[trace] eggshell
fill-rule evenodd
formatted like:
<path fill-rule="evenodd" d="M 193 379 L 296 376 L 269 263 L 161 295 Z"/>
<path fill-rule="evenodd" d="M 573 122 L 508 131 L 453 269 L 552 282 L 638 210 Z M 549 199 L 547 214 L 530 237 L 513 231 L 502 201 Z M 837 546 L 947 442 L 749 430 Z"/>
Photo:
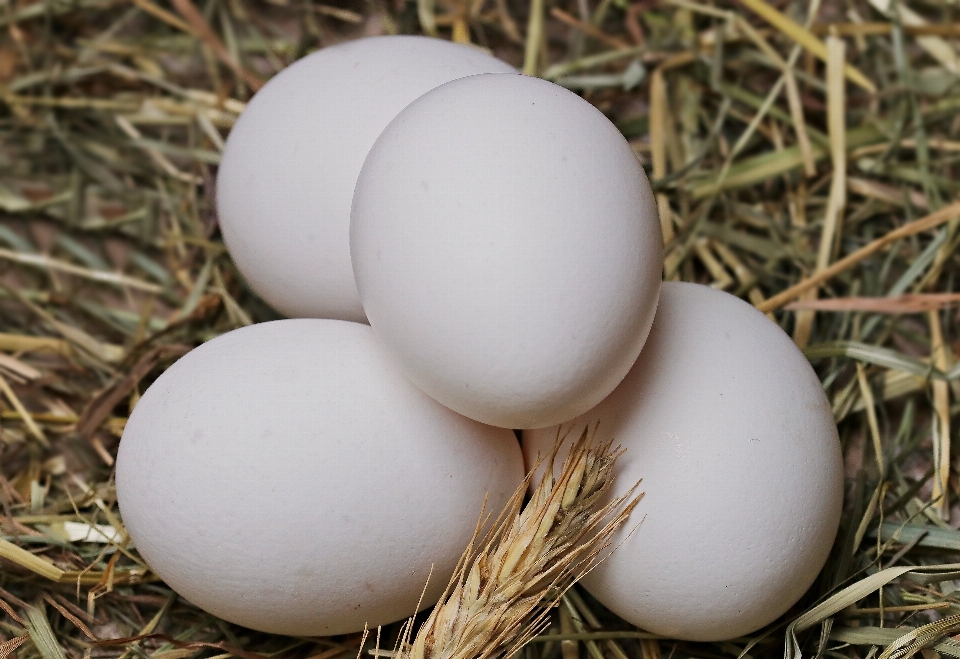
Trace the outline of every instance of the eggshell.
<path fill-rule="evenodd" d="M 220 336 L 190 352 L 159 377 L 139 401 L 122 435 L 117 462 L 117 494 L 124 523 L 141 554 L 156 573 L 187 600 L 228 621 L 269 632 L 294 635 L 328 635 L 352 632 L 411 616 L 434 565 L 423 607 L 437 600 L 472 535 L 488 492 L 487 512 L 498 512 L 522 481 L 524 472 L 519 445 L 512 432 L 475 423 L 442 407 L 410 384 L 386 356 L 367 325 L 335 320 L 297 319 L 255 325 Z"/>
<path fill-rule="evenodd" d="M 322 49 L 300 60 L 276 75 L 255 95 L 231 131 L 222 156 L 217 183 L 217 204 L 223 237 L 238 268 L 251 287 L 274 308 L 288 317 L 321 317 L 365 321 L 353 277 L 348 242 L 350 205 L 356 179 L 366 154 L 381 131 L 400 110 L 426 91 L 455 78 L 486 72 L 514 72 L 513 67 L 475 48 L 426 37 L 389 36 L 362 39 Z"/>
<path fill-rule="evenodd" d="M 622 384 L 600 406 L 562 427 L 524 432 L 524 451 L 529 464 L 552 447 L 558 432 L 598 423 L 597 440 L 613 440 L 627 449 L 617 468 L 615 491 L 621 493 L 642 478 L 643 497 L 628 526 L 637 530 L 625 540 L 627 529 L 613 543 L 624 543 L 583 581 L 589 592 L 613 611 L 636 626 L 667 637 L 701 641 L 728 639 L 750 633 L 779 617 L 803 595 L 822 568 L 837 532 L 842 504 L 843 478 L 840 444 L 831 409 L 816 375 L 800 351 L 777 325 L 737 297 L 707 287 L 684 283 L 664 283 L 654 327 L 637 362 Z"/>
<path fill-rule="evenodd" d="M 662 266 L 662 240 L 655 202 L 644 172 L 625 139 L 599 111 L 572 92 L 540 79 L 508 74 L 486 74 L 449 82 L 415 100 L 385 129 L 367 157 L 356 186 L 351 223 L 351 251 L 357 283 L 369 321 L 410 378 L 437 401 L 471 418 L 498 426 L 532 429 L 568 420 L 597 404 L 621 381 L 640 352 L 655 312 Z"/>

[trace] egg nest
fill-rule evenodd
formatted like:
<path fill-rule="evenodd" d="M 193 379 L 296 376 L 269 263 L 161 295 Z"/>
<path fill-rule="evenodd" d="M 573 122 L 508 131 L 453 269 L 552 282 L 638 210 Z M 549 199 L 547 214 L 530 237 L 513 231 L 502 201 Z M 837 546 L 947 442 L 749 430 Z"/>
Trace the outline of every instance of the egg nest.
<path fill-rule="evenodd" d="M 259 633 L 218 620 L 176 596 L 127 545 L 116 503 L 113 470 L 118 441 L 130 410 L 151 381 L 187 350 L 230 329 L 278 317 L 241 280 L 221 242 L 213 201 L 215 176 L 224 138 L 253 92 L 284 66 L 324 45 L 375 34 L 424 33 L 481 46 L 521 69 L 576 90 L 613 120 L 631 144 L 670 215 L 664 277 L 709 284 L 764 307 L 803 349 L 822 381 L 838 423 L 845 458 L 846 494 L 840 531 L 828 562 L 811 590 L 781 619 L 751 636 L 720 643 L 695 643 L 655 637 L 622 622 L 578 587 L 566 593 L 547 630 L 520 650 L 524 659 L 798 656 L 862 657 L 960 656 L 960 589 L 951 564 L 960 562 L 960 487 L 949 442 L 960 402 L 957 221 L 947 222 L 892 241 L 959 197 L 960 107 L 957 7 L 920 1 L 910 9 L 885 0 L 740 2 L 586 0 L 582 2 L 344 0 L 332 5 L 285 0 L 132 0 L 8 2 L 0 42 L 0 476 L 0 658 L 219 657 L 310 659 L 368 656 L 360 634 L 328 638 L 292 638 Z M 820 273 L 815 292 L 797 295 L 794 285 Z M 382 629 L 380 647 L 393 647 L 400 625 Z"/>

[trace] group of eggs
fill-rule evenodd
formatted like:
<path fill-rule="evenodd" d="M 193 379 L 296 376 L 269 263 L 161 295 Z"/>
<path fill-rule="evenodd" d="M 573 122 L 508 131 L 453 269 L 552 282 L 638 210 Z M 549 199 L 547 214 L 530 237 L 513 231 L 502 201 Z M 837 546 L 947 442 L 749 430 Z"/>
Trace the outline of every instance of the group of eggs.
<path fill-rule="evenodd" d="M 434 39 L 399 36 L 364 39 L 322 49 L 279 73 L 252 99 L 228 138 L 218 176 L 217 203 L 224 240 L 240 272 L 257 293 L 290 319 L 253 325 L 215 338 L 181 358 L 144 393 L 124 430 L 117 463 L 117 491 L 124 522 L 139 551 L 159 576 L 192 603 L 234 623 L 270 632 L 302 636 L 343 634 L 401 619 L 438 599 L 483 510 L 496 513 L 561 434 L 577 435 L 586 426 L 628 449 L 619 463 L 616 490 L 623 492 L 641 478 L 645 495 L 616 551 L 583 580 L 588 591 L 620 617 L 654 633 L 695 640 L 727 639 L 753 631 L 784 613 L 810 586 L 827 557 L 839 524 L 843 471 L 836 428 L 821 385 L 808 363 L 777 325 L 736 297 L 705 286 L 661 282 L 662 240 L 655 202 L 639 161 L 617 129 L 587 101 L 555 84 L 525 76 L 481 50 Z"/>

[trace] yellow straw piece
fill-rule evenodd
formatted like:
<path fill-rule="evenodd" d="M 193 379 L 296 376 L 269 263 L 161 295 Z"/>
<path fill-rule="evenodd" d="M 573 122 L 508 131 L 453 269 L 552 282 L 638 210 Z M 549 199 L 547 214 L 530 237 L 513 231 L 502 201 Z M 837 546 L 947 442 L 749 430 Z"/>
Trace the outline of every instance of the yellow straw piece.
<path fill-rule="evenodd" d="M 0 557 L 7 559 L 41 576 L 54 581 L 59 581 L 66 573 L 48 561 L 29 552 L 6 540 L 0 538 Z"/>
<path fill-rule="evenodd" d="M 827 46 L 808 30 L 795 22 L 762 0 L 739 0 L 747 7 L 772 25 L 786 36 L 809 51 L 815 56 L 825 62 L 828 60 Z M 845 76 L 863 89 L 871 93 L 876 93 L 876 86 L 862 73 L 850 64 L 846 64 L 844 68 Z"/>
<path fill-rule="evenodd" d="M 944 521 L 949 519 L 949 484 L 951 445 L 950 430 L 950 398 L 949 383 L 942 380 L 934 380 L 932 384 L 934 403 L 937 421 L 935 425 L 934 448 L 934 465 L 936 473 L 933 483 L 932 498 L 935 502 L 935 507 Z M 946 371 L 949 366 L 946 348 L 938 310 L 930 310 L 928 314 L 931 338 L 931 360 L 936 368 Z"/>
<path fill-rule="evenodd" d="M 9 401 L 25 424 L 30 433 L 44 446 L 49 446 L 49 442 L 43 432 L 23 405 L 19 398 L 3 377 L 4 376 L 0 375 L 0 390 Z"/>

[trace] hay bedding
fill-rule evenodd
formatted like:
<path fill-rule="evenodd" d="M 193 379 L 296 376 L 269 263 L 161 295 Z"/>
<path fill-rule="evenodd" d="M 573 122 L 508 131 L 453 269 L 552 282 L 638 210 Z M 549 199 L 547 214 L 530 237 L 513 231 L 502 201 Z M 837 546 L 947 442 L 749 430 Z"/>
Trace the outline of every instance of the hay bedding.
<path fill-rule="evenodd" d="M 99 657 L 332 659 L 358 655 L 361 636 L 305 640 L 265 635 L 224 623 L 176 598 L 127 545 L 111 479 L 113 459 L 127 413 L 151 381 L 185 350 L 230 329 L 276 317 L 240 280 L 219 238 L 211 197 L 224 137 L 253 91 L 283 66 L 319 47 L 366 35 L 421 32 L 480 45 L 523 69 L 576 89 L 618 123 L 654 180 L 667 239 L 666 277 L 710 284 L 744 297 L 772 314 L 813 360 L 835 409 L 844 446 L 848 486 L 843 523 L 833 556 L 809 595 L 776 625 L 747 639 L 704 645 L 654 638 L 619 621 L 580 590 L 570 591 L 553 614 L 551 629 L 521 650 L 528 659 L 798 656 L 863 657 L 960 656 L 956 561 L 960 563 L 960 487 L 950 446 L 960 394 L 957 294 L 957 163 L 960 158 L 960 5 L 944 1 L 827 0 L 823 2 L 651 0 L 516 3 L 509 0 L 321 3 L 296 0 L 44 0 L 0 5 L 0 473 L 0 657 Z M 384 629 L 380 647 L 390 647 L 400 628 Z"/>

